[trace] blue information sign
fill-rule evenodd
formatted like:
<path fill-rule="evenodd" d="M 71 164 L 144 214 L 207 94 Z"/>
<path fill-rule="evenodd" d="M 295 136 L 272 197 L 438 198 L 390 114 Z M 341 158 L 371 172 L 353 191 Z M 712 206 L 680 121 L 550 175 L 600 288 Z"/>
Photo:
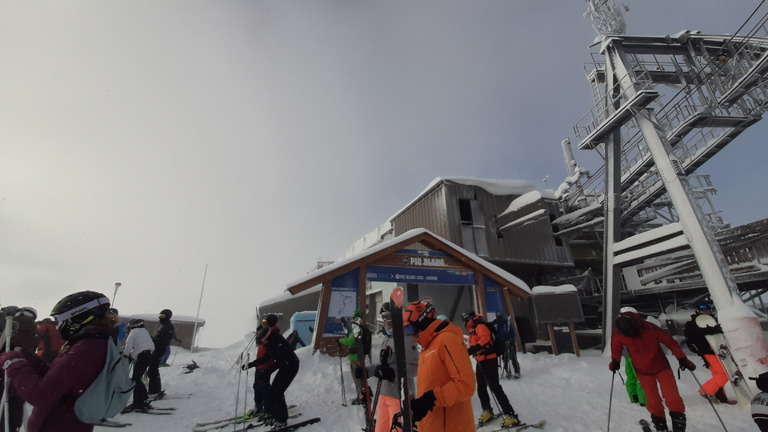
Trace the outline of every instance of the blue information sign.
<path fill-rule="evenodd" d="M 387 266 L 367 266 L 367 280 L 379 282 L 416 283 L 463 285 L 476 285 L 475 273 L 471 271 L 459 270 L 452 270 L 428 268 L 393 267 Z"/>

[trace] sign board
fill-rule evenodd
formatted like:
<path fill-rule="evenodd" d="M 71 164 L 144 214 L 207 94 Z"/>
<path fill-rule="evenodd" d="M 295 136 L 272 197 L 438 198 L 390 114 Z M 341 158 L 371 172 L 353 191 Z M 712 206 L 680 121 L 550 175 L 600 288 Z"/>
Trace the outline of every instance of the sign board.
<path fill-rule="evenodd" d="M 584 316 L 578 296 L 576 291 L 569 292 L 549 293 L 536 294 L 535 289 L 532 297 L 537 323 L 561 323 L 584 322 Z"/>
<path fill-rule="evenodd" d="M 475 273 L 471 271 L 461 270 L 454 270 L 427 268 L 376 266 L 367 266 L 367 281 L 379 282 L 412 283 L 439 284 L 462 285 L 476 285 Z"/>
<path fill-rule="evenodd" d="M 358 293 L 359 277 L 359 270 L 357 269 L 335 278 L 331 282 L 331 290 L 327 316 L 324 325 L 323 336 L 345 336 L 347 332 L 341 321 L 342 318 L 350 319 L 356 309 L 359 309 L 359 297 Z"/>

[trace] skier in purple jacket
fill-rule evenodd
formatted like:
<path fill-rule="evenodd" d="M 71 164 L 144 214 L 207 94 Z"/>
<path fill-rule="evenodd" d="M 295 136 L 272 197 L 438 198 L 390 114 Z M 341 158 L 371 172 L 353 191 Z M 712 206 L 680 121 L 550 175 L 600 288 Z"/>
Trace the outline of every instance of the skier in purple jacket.
<path fill-rule="evenodd" d="M 94 425 L 81 422 L 75 414 L 74 405 L 80 394 L 89 387 L 104 367 L 107 349 L 106 345 L 111 333 L 111 325 L 105 315 L 110 305 L 109 299 L 101 293 L 89 291 L 82 291 L 65 297 L 54 306 L 51 315 L 56 321 L 63 338 L 67 342 L 58 356 L 49 367 L 38 355 L 12 351 L 0 355 L 0 367 L 7 371 L 11 383 L 22 398 L 34 407 L 28 421 L 27 428 L 28 432 L 52 432 L 56 431 L 79 432 L 89 432 L 94 429 Z"/>

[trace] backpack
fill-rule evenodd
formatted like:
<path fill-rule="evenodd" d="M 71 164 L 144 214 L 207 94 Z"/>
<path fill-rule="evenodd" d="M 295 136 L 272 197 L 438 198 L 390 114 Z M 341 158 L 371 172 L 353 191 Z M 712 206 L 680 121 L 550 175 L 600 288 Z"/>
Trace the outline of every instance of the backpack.
<path fill-rule="evenodd" d="M 106 418 L 112 417 L 120 413 L 126 406 L 131 396 L 135 384 L 130 377 L 129 370 L 130 362 L 128 358 L 123 355 L 112 338 L 107 337 L 107 355 L 104 367 L 90 386 L 80 395 L 75 404 L 75 412 L 79 420 L 85 423 L 95 424 Z"/>
<path fill-rule="evenodd" d="M 505 342 L 499 337 L 498 330 L 495 326 L 485 322 L 482 323 L 490 330 L 491 338 L 491 343 L 493 352 L 498 356 L 503 355 L 505 351 Z"/>
<path fill-rule="evenodd" d="M 363 338 L 364 354 L 370 357 L 371 353 L 372 341 L 372 334 L 368 327 L 364 325 L 363 328 Z"/>
<path fill-rule="evenodd" d="M 351 323 L 357 328 L 361 329 L 362 335 L 359 334 L 359 332 L 355 331 L 355 338 L 356 342 L 361 339 L 363 343 L 363 354 L 370 357 L 371 353 L 372 341 L 372 335 L 370 329 L 363 323 L 358 323 L 354 321 Z"/>

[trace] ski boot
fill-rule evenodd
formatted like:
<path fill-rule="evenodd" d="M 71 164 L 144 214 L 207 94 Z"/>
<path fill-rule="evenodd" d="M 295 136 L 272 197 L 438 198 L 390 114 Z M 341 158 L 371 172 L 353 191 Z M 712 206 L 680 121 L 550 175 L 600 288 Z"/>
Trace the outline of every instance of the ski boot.
<path fill-rule="evenodd" d="M 715 393 L 715 397 L 719 402 L 732 405 L 739 403 L 735 400 L 732 400 L 727 397 L 723 388 L 721 388 Z"/>
<path fill-rule="evenodd" d="M 129 404 L 125 407 L 121 413 L 122 414 L 124 414 L 132 412 L 139 412 L 144 413 L 148 412 L 148 411 L 150 407 L 149 403 L 143 402 L 145 403 L 133 403 Z"/>
<path fill-rule="evenodd" d="M 672 428 L 673 432 L 685 432 L 686 428 L 686 417 L 684 413 L 676 412 L 670 412 L 670 416 L 672 421 Z"/>
<path fill-rule="evenodd" d="M 503 417 L 501 425 L 502 428 L 510 428 L 520 426 L 522 425 L 522 422 L 518 419 L 516 415 L 512 414 L 504 414 Z"/>
<path fill-rule="evenodd" d="M 244 416 L 244 419 L 249 420 L 255 420 L 259 421 L 263 420 L 266 413 L 262 409 L 258 408 L 254 408 L 246 413 Z"/>
<path fill-rule="evenodd" d="M 651 415 L 652 422 L 657 432 L 669 432 L 669 431 L 665 417 L 660 417 L 653 415 Z"/>
<path fill-rule="evenodd" d="M 495 418 L 493 412 L 489 410 L 484 410 L 481 414 L 478 420 L 478 426 L 482 426 L 493 420 Z"/>

